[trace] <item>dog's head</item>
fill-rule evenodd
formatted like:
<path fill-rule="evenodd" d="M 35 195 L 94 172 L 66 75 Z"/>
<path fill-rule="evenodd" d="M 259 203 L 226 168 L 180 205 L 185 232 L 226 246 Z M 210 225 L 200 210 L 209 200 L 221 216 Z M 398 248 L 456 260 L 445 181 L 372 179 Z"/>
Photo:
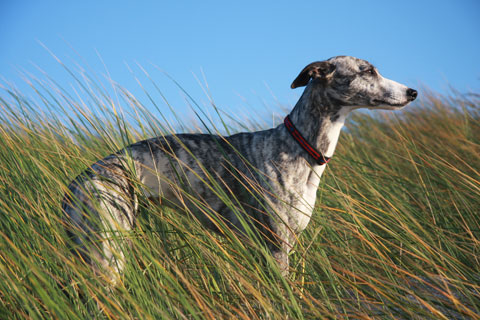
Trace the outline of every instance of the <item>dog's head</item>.
<path fill-rule="evenodd" d="M 417 95 L 417 91 L 407 87 L 392 80 L 382 77 L 376 68 L 367 61 L 352 57 L 346 56 L 337 56 L 324 61 L 314 62 L 306 66 L 292 83 L 291 88 L 295 88 L 308 85 L 311 80 L 312 85 L 321 87 L 328 98 L 343 106 L 360 107 L 366 107 L 384 109 L 399 109 L 416 99 Z"/>

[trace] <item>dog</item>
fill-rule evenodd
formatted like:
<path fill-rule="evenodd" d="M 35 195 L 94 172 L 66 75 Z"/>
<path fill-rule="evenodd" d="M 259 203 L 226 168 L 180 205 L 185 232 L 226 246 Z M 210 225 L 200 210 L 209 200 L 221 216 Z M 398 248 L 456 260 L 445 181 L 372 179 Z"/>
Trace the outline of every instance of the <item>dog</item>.
<path fill-rule="evenodd" d="M 261 238 L 277 263 L 282 275 L 288 276 L 289 259 L 288 255 L 298 236 L 308 226 L 316 201 L 316 194 L 320 178 L 333 154 L 347 115 L 354 109 L 361 108 L 398 110 L 417 98 L 417 91 L 381 76 L 377 69 L 367 61 L 347 56 L 337 56 L 324 61 L 314 62 L 306 66 L 292 83 L 291 88 L 306 87 L 298 102 L 283 123 L 274 128 L 262 131 L 240 133 L 229 136 L 202 134 L 186 134 L 166 135 L 134 143 L 94 164 L 70 184 L 62 203 L 68 233 L 73 243 L 72 250 L 96 271 L 107 271 L 109 280 L 116 282 L 126 264 L 122 248 L 129 242 L 110 235 L 135 228 L 139 189 L 147 198 L 177 209 L 180 214 L 188 212 L 210 229 L 217 231 L 226 226 L 239 234 L 246 234 L 249 227 Z"/>

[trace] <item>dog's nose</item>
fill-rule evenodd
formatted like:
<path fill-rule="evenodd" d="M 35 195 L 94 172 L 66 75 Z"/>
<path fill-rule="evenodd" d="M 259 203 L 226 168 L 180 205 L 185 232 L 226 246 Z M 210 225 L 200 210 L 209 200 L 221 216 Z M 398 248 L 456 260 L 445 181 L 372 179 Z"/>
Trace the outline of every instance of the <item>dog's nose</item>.
<path fill-rule="evenodd" d="M 411 101 L 415 100 L 417 96 L 417 94 L 418 94 L 416 90 L 409 88 L 408 88 L 406 92 L 408 100 Z"/>

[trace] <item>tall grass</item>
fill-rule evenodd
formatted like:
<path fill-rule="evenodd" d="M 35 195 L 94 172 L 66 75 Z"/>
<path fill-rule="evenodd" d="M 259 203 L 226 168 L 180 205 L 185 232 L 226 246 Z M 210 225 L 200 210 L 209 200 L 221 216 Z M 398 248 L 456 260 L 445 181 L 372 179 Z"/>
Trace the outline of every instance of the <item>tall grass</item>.
<path fill-rule="evenodd" d="M 116 96 L 88 76 L 72 73 L 77 85 L 73 95 L 50 79 L 29 79 L 36 95 L 31 99 L 10 87 L 4 87 L 0 105 L 0 314 L 4 318 L 33 318 L 81 319 L 94 317 L 112 319 L 136 318 L 141 319 L 321 319 L 325 318 L 480 319 L 480 122 L 479 96 L 454 94 L 446 96 L 426 92 L 420 101 L 401 112 L 359 113 L 353 114 L 342 135 L 334 157 L 322 178 L 313 218 L 291 256 L 292 273 L 287 280 L 257 262 L 262 250 L 232 236 L 223 238 L 207 230 L 195 221 L 173 210 L 149 203 L 142 208 L 137 230 L 129 235 L 134 245 L 127 249 L 128 265 L 122 282 L 112 290 L 69 253 L 59 204 L 68 182 L 93 162 L 134 141 L 171 131 L 176 126 L 150 113 L 142 103 L 124 89 L 116 86 Z M 233 122 L 224 121 L 225 131 L 244 130 Z M 190 131 L 199 130 L 192 125 L 178 124 Z M 158 113 L 164 108 L 159 104 L 153 104 Z"/>

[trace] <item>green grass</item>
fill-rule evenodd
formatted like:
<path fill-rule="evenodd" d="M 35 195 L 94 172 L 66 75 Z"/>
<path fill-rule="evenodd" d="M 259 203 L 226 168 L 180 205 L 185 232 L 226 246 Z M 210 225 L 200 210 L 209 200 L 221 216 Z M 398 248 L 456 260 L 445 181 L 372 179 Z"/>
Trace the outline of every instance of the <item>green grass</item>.
<path fill-rule="evenodd" d="M 150 204 L 142 208 L 138 229 L 129 235 L 134 245 L 127 249 L 128 265 L 123 283 L 111 291 L 68 251 L 61 217 L 60 202 L 67 184 L 90 164 L 132 142 L 170 130 L 163 118 L 159 120 L 150 114 L 140 101 L 121 88 L 116 88 L 117 97 L 88 77 L 82 78 L 72 73 L 77 82 L 77 94 L 70 95 L 51 81 L 32 80 L 32 88 L 37 91 L 34 100 L 6 87 L 0 105 L 0 313 L 3 318 L 21 319 L 28 318 L 88 319 L 94 317 L 109 319 L 233 319 L 321 319 L 325 318 L 480 319 L 480 96 L 453 94 L 447 97 L 425 92 L 421 102 L 411 105 L 402 112 L 354 113 L 342 135 L 335 155 L 322 178 L 314 216 L 291 256 L 292 275 L 286 280 L 257 262 L 262 250 L 232 236 L 222 238 L 206 230 L 193 220 L 174 211 Z M 233 121 L 224 121 L 225 130 L 233 132 L 242 128 Z"/>

